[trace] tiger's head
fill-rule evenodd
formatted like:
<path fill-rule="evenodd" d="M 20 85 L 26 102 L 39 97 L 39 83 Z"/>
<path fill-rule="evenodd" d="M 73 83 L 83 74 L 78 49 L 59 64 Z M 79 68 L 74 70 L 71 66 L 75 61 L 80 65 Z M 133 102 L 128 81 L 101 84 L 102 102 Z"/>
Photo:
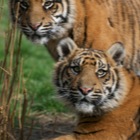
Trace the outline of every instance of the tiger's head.
<path fill-rule="evenodd" d="M 123 72 L 124 68 L 123 69 L 122 64 L 124 57 L 124 49 L 121 43 L 116 43 L 112 45 L 110 49 L 106 52 L 91 49 L 83 48 L 78 48 L 74 42 L 71 39 L 67 38 L 60 42 L 57 48 L 60 58 L 59 63 L 58 61 L 55 68 L 54 77 L 54 83 L 58 90 L 59 95 L 68 103 L 73 106 L 78 113 L 89 115 L 100 115 L 113 109 L 117 107 L 121 104 L 123 100 L 126 95 L 127 86 L 125 77 Z"/>
<path fill-rule="evenodd" d="M 10 9 L 12 17 L 12 20 L 14 23 L 17 22 L 18 26 L 27 37 L 27 38 L 36 43 L 47 44 L 48 41 L 52 39 L 58 39 L 63 37 L 67 34 L 69 29 L 71 29 L 75 19 L 75 13 L 74 0 L 10 0 Z"/>

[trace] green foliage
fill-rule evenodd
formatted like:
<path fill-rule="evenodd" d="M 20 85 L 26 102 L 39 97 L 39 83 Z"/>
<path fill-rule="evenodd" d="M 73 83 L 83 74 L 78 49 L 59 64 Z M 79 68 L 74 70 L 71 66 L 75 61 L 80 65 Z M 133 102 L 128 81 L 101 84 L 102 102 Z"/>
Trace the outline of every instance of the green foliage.
<path fill-rule="evenodd" d="M 51 111 L 49 112 L 56 111 L 64 111 L 64 109 L 60 103 L 55 97 L 56 97 L 56 93 L 54 89 L 55 89 L 53 85 L 52 80 L 53 72 L 54 62 L 44 46 L 34 44 L 26 39 L 27 38 L 23 38 L 22 42 L 22 46 L 21 53 L 22 51 L 23 61 L 24 61 L 23 66 L 24 76 L 25 86 L 27 89 L 31 99 L 33 98 L 34 100 L 32 107 L 33 111 Z"/>
<path fill-rule="evenodd" d="M 27 91 L 28 100 L 33 100 L 33 102 L 31 106 L 31 112 L 36 111 L 50 112 L 61 111 L 65 111 L 65 110 L 62 104 L 58 101 L 57 102 L 56 93 L 54 89 L 52 81 L 53 69 L 54 62 L 44 46 L 33 44 L 33 43 L 29 41 L 23 36 L 22 39 L 21 47 L 21 51 L 23 66 L 23 77 L 24 81 L 23 82 L 25 87 Z M 5 3 L 4 8 L 4 12 L 3 10 L 5 16 L 3 16 L 0 22 L 0 61 L 2 61 L 4 57 L 4 49 L 5 39 L 5 35 L 9 27 L 8 26 L 9 13 L 7 9 L 7 5 Z"/>

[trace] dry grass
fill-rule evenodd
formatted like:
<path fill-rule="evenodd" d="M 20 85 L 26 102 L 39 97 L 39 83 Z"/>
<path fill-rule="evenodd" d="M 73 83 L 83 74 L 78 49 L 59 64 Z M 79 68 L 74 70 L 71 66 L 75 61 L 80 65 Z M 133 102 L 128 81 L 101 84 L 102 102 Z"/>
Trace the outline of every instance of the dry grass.
<path fill-rule="evenodd" d="M 22 34 L 16 30 L 16 25 L 13 25 L 13 26 L 9 24 L 8 30 L 5 34 L 4 36 L 5 44 L 3 52 L 4 54 L 4 58 L 0 63 L 0 140 L 28 140 L 31 134 L 30 130 L 28 137 L 27 134 L 25 139 L 24 134 L 24 130 L 25 118 L 27 110 L 27 103 L 28 105 L 26 89 L 24 85 L 24 81 L 22 79 L 23 72 L 22 71 L 22 59 L 20 54 L 21 42 Z M 2 11 L 3 9 L 4 0 L 0 0 L 0 20 L 3 15 Z M 17 134 L 16 135 L 15 131 L 18 124 L 19 129 L 19 133 Z M 31 128 L 32 130 L 33 123 L 31 124 Z"/>

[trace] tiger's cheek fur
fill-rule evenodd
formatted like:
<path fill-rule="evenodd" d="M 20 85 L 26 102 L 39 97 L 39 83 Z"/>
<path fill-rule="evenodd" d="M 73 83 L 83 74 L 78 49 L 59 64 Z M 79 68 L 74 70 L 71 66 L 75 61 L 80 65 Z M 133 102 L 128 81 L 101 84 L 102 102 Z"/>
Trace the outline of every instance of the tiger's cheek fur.
<path fill-rule="evenodd" d="M 69 73 L 67 69 L 66 69 L 63 74 L 62 83 L 63 81 L 63 87 L 64 87 L 68 88 L 66 87 L 70 88 L 72 86 L 73 82 L 72 83 L 73 79 Z"/>

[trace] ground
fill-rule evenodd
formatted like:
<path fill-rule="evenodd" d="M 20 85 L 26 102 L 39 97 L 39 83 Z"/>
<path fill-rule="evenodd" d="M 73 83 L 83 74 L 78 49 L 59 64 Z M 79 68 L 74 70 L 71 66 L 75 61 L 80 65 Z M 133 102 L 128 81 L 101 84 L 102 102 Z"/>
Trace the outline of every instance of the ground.
<path fill-rule="evenodd" d="M 33 128 L 31 130 L 31 125 L 29 125 L 25 126 L 24 131 L 24 139 L 28 139 L 26 138 L 30 136 L 28 135 L 31 135 L 29 139 L 30 140 L 49 140 L 50 138 L 54 138 L 59 136 L 71 133 L 74 127 L 74 125 L 76 122 L 76 118 L 75 116 L 71 114 L 67 114 L 59 113 L 60 114 L 39 115 L 35 117 L 34 122 Z"/>

